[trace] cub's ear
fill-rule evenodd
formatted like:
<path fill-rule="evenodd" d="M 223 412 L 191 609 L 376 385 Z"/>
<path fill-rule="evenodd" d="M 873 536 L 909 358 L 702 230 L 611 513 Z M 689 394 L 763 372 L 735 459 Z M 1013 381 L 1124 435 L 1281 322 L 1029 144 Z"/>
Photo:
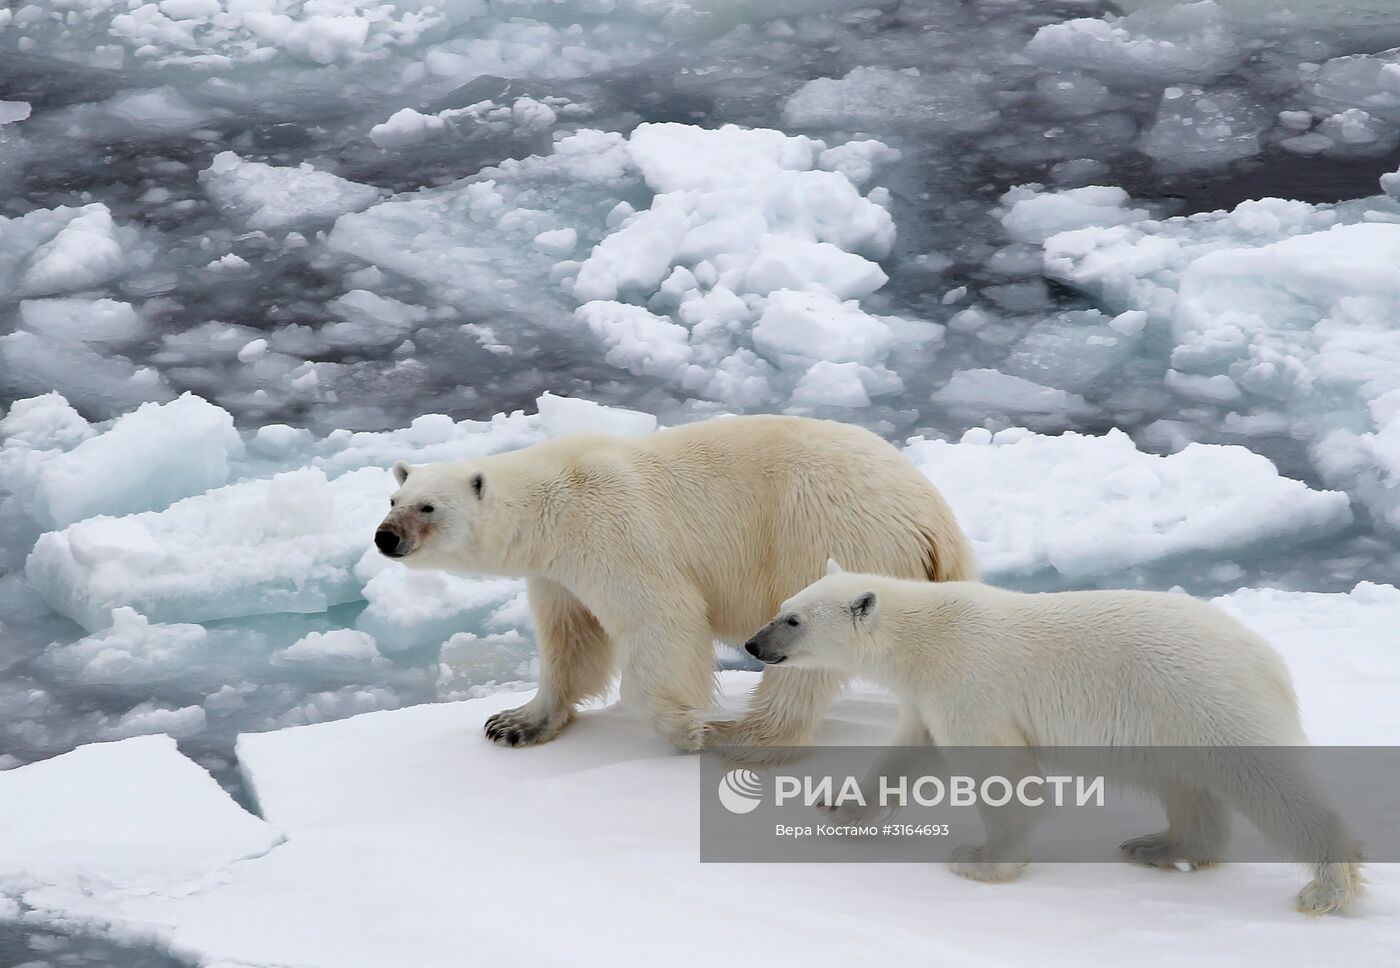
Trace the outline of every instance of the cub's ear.
<path fill-rule="evenodd" d="M 854 620 L 867 620 L 873 613 L 877 603 L 877 595 L 872 591 L 863 594 L 850 603 L 849 610 Z"/>
<path fill-rule="evenodd" d="M 393 465 L 392 470 L 394 477 L 399 485 L 403 485 L 410 473 L 412 466 L 405 461 L 399 460 Z"/>
<path fill-rule="evenodd" d="M 831 575 L 844 573 L 845 570 L 839 565 L 834 558 L 828 558 L 826 564 L 825 574 L 829 576 Z"/>

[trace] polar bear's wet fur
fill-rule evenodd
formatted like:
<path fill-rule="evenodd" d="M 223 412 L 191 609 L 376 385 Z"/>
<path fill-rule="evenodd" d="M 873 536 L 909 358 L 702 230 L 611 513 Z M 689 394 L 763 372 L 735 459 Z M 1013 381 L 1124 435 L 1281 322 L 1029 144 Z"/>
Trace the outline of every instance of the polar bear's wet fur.
<path fill-rule="evenodd" d="M 1343 823 L 1285 748 L 1306 745 L 1288 670 L 1273 648 L 1221 610 L 1184 595 L 1132 590 L 1021 594 L 974 583 L 928 584 L 842 571 L 833 563 L 824 577 L 786 602 L 745 647 L 771 668 L 829 671 L 871 679 L 890 689 L 901 701 L 901 722 L 894 746 L 1024 747 L 1026 776 L 1034 773 L 1036 747 L 1272 747 L 1252 756 L 1202 757 L 1199 773 L 1146 772 L 1129 779 L 1154 791 L 1167 811 L 1168 830 L 1132 839 L 1121 846 L 1132 861 L 1169 868 L 1182 860 L 1199 867 L 1218 862 L 1228 841 L 1231 807 L 1298 860 L 1310 864 L 1314 878 L 1298 896 L 1298 909 L 1313 915 L 1346 908 L 1360 891 L 1360 851 Z M 1036 811 L 1013 804 L 981 810 L 987 844 L 958 850 L 952 869 L 966 877 L 1003 881 L 1016 876 Z"/>
<path fill-rule="evenodd" d="M 375 538 L 380 550 L 410 566 L 525 577 L 540 651 L 540 690 L 527 705 L 492 716 L 486 734 L 506 746 L 527 746 L 548 741 L 569 723 L 579 702 L 605 692 L 620 668 L 624 699 L 642 709 L 659 732 L 684 750 L 713 746 L 761 748 L 804 744 L 845 678 L 835 671 L 767 669 L 749 711 L 736 722 L 709 721 L 715 695 L 713 641 L 740 643 L 789 597 L 820 576 L 831 553 L 863 569 L 922 581 L 976 578 L 977 571 L 969 544 L 939 493 L 894 447 L 868 431 L 834 422 L 789 417 L 753 416 L 715 419 L 634 438 L 573 434 L 514 452 L 449 464 L 394 467 L 399 487 Z"/>

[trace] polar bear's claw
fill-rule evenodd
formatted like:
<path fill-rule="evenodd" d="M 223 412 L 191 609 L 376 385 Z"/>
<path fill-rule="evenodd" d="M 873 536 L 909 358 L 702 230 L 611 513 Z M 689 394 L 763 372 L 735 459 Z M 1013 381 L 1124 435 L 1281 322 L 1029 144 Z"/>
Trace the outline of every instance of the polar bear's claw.
<path fill-rule="evenodd" d="M 495 714 L 487 719 L 484 728 L 486 737 L 497 744 L 512 747 L 523 747 L 537 745 L 547 742 L 557 736 L 563 725 L 525 706 Z"/>

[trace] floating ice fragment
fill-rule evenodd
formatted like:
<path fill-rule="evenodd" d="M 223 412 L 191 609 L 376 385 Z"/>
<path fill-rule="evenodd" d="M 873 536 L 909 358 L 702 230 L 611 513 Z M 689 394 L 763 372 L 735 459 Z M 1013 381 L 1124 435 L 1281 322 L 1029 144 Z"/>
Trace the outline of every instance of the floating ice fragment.
<path fill-rule="evenodd" d="M 273 662 L 283 664 L 311 664 L 320 667 L 344 663 L 379 665 L 386 664 L 386 660 L 381 656 L 374 637 L 364 632 L 350 629 L 334 629 L 326 632 L 312 632 L 274 655 Z"/>
<path fill-rule="evenodd" d="M 156 622 L 187 622 L 277 612 L 315 612 L 360 597 L 361 582 L 352 573 L 393 489 L 392 478 L 382 468 L 368 468 L 328 480 L 323 472 L 308 468 L 266 479 L 240 482 L 180 501 L 161 512 L 148 512 L 120 518 L 94 517 L 41 536 L 26 564 L 27 579 L 54 608 L 93 631 L 108 626 L 113 608 L 128 604 Z"/>
<path fill-rule="evenodd" d="M 167 404 L 146 404 L 117 420 L 110 429 L 45 462 L 38 470 L 32 493 L 32 507 L 43 524 L 60 528 L 97 515 L 119 515 L 163 509 L 175 501 L 226 484 L 231 460 L 242 456 L 243 446 L 229 413 L 188 393 Z"/>
<path fill-rule="evenodd" d="M 979 415 L 990 414 L 1017 415 L 1040 414 L 1048 415 L 1083 416 L 1095 411 L 1082 397 L 1064 390 L 1040 385 L 1023 378 L 988 369 L 970 369 L 957 371 L 944 386 L 932 394 L 932 402 L 949 408 Z"/>
<path fill-rule="evenodd" d="M 866 313 L 853 301 L 844 302 L 824 293 L 781 290 L 771 294 L 752 334 L 755 348 L 771 360 L 779 363 L 792 358 L 838 362 L 875 362 L 881 359 L 892 344 L 894 338 L 889 326 L 877 318 Z"/>
<path fill-rule="evenodd" d="M 1000 221 L 1012 237 L 1024 242 L 1042 242 L 1052 235 L 1069 230 L 1089 226 L 1110 226 L 1138 221 L 1149 216 L 1146 210 L 1129 207 L 1130 197 L 1119 187 L 1090 186 L 1053 192 L 1041 192 L 1038 186 L 1020 186 L 1006 193 L 1000 201 L 1008 208 Z"/>
<path fill-rule="evenodd" d="M 12 123 L 25 120 L 30 116 L 31 108 L 29 103 L 21 101 L 6 101 L 0 100 L 0 125 Z"/>
<path fill-rule="evenodd" d="M 1041 27 L 1026 47 L 1026 53 L 1037 62 L 1052 67 L 1067 67 L 1096 73 L 1120 82 L 1149 84 L 1170 81 L 1204 81 L 1225 73 L 1244 56 L 1246 48 L 1234 34 L 1220 6 L 1211 0 L 1201 2 L 1146 6 L 1123 17 L 1107 15 L 1102 19 L 1074 19 Z"/>
<path fill-rule="evenodd" d="M 1269 460 L 1242 447 L 1194 444 L 1164 458 L 1139 451 L 1128 436 L 1116 430 L 1098 438 L 1071 433 L 1048 437 L 1010 429 L 978 443 L 966 438 L 961 445 L 915 437 L 905 452 L 943 491 L 973 542 L 984 570 L 993 576 L 1029 575 L 1050 571 L 1070 582 L 1187 554 L 1239 554 L 1253 547 L 1333 533 L 1349 525 L 1352 513 L 1345 493 L 1312 490 L 1301 482 L 1283 478 Z"/>
<path fill-rule="evenodd" d="M 143 321 L 130 304 L 110 299 L 53 298 L 25 300 L 20 303 L 20 314 L 24 327 L 43 334 L 92 343 L 118 342 L 129 341 L 143 334 L 146 328 Z"/>
<path fill-rule="evenodd" d="M 102 739 L 120 739 L 155 734 L 165 734 L 176 739 L 189 737 L 203 732 L 207 724 L 206 713 L 201 706 L 193 705 L 175 708 L 163 706 L 153 701 L 147 701 L 137 705 L 100 730 Z"/>
<path fill-rule="evenodd" d="M 298 167 L 276 167 L 258 162 L 245 161 L 232 151 L 224 151 L 215 156 L 209 168 L 200 173 L 200 181 L 213 202 L 224 212 L 250 228 L 280 230 L 331 220 L 341 215 L 366 208 L 381 198 L 379 188 L 355 183 L 304 164 Z"/>
<path fill-rule="evenodd" d="M 13 403 L 0 423 L 0 435 L 6 447 L 22 444 L 35 450 L 68 449 L 92 436 L 95 430 L 58 392 L 50 392 L 40 396 L 18 400 Z"/>
<path fill-rule="evenodd" d="M 605 406 L 586 399 L 559 396 L 546 391 L 536 402 L 541 423 L 549 437 L 575 433 L 602 433 L 620 436 L 640 436 L 654 431 L 657 426 L 656 417 L 648 413 L 622 408 Z"/>
<path fill-rule="evenodd" d="M 5 240 L 0 249 L 0 278 L 9 264 L 18 270 L 18 285 L 21 295 L 40 296 L 93 287 L 121 275 L 133 265 L 132 257 L 144 259 L 146 253 L 135 251 L 140 236 L 134 230 L 118 228 L 105 204 L 93 203 L 76 209 L 63 207 L 35 211 L 15 219 L 0 219 L 0 237 Z"/>
<path fill-rule="evenodd" d="M 65 679 L 96 685 L 147 685 L 158 682 L 177 680 L 194 672 L 205 656 L 212 635 L 203 626 L 190 624 L 154 624 L 128 606 L 113 609 L 110 627 L 71 643 L 50 645 L 40 661 L 46 669 Z"/>
<path fill-rule="evenodd" d="M 839 363 L 827 361 L 820 361 L 813 364 L 802 377 L 793 392 L 793 402 L 813 406 L 864 407 L 869 405 L 870 399 L 861 377 L 862 365 L 853 362 Z"/>

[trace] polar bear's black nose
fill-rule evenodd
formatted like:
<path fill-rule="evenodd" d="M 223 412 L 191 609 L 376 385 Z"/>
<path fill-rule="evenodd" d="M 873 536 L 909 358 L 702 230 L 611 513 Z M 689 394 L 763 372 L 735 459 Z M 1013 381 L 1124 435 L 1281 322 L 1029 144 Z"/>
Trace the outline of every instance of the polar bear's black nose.
<path fill-rule="evenodd" d="M 384 555 L 393 555 L 398 548 L 400 541 L 399 536 L 392 531 L 387 529 L 379 529 L 375 535 L 375 545 Z"/>

